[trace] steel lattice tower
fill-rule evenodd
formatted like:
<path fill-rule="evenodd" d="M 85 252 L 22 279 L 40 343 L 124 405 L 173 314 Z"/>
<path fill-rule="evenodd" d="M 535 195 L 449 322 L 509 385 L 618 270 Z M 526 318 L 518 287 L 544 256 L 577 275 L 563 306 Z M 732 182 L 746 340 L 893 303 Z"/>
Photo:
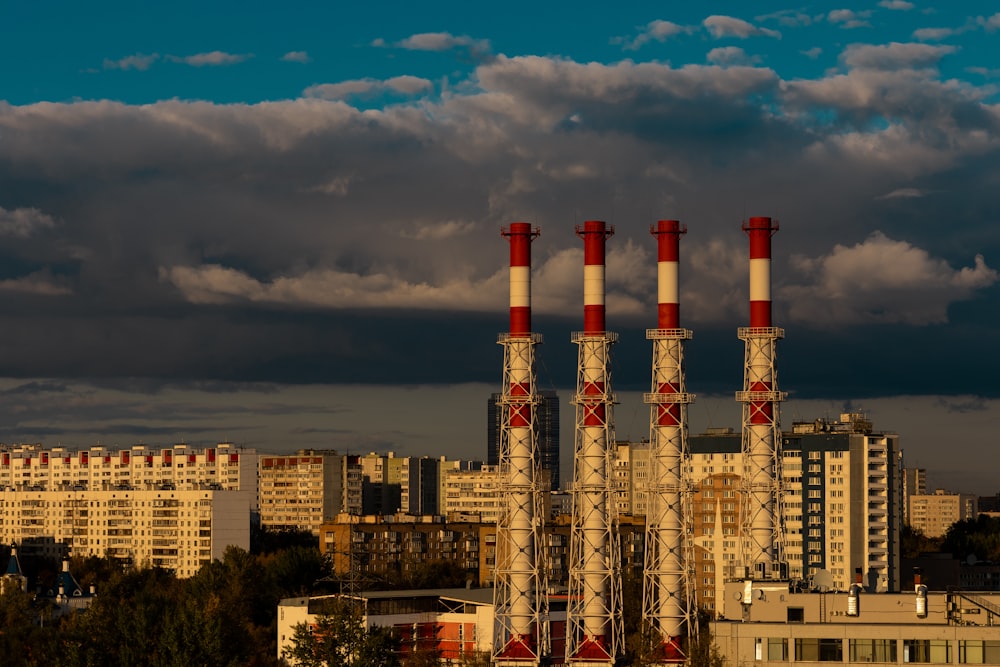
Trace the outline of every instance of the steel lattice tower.
<path fill-rule="evenodd" d="M 504 349 L 504 380 L 499 402 L 501 425 L 500 433 L 499 468 L 501 501 L 497 529 L 494 601 L 495 616 L 493 646 L 493 660 L 496 665 L 534 667 L 546 663 L 551 653 L 543 534 L 544 516 L 540 483 L 542 478 L 538 446 L 538 407 L 540 400 L 536 385 L 535 346 L 541 342 L 541 335 L 531 332 L 530 287 L 530 243 L 540 232 L 527 223 L 515 222 L 500 233 L 510 241 L 510 333 L 499 335 L 498 342 Z"/>
<path fill-rule="evenodd" d="M 779 565 L 783 557 L 781 521 L 781 468 L 779 414 L 779 404 L 786 396 L 778 390 L 775 356 L 776 341 L 784 337 L 784 330 L 771 325 L 771 238 L 778 230 L 778 224 L 768 217 L 751 217 L 742 227 L 749 237 L 750 253 L 750 327 L 738 328 L 738 337 L 745 342 L 744 391 L 736 393 L 736 400 L 743 403 L 742 434 L 742 563 L 745 569 L 743 576 L 758 579 L 783 578 Z"/>
<path fill-rule="evenodd" d="M 693 526 L 690 503 L 690 478 L 686 470 L 690 459 L 687 436 L 687 405 L 694 397 L 686 392 L 684 368 L 684 341 L 692 338 L 692 332 L 679 326 L 679 237 L 687 231 L 677 220 L 662 221 L 649 231 L 658 239 L 658 328 L 647 330 L 646 337 L 652 341 L 652 391 L 643 398 L 650 406 L 650 462 L 645 542 L 645 561 L 643 585 L 643 618 L 651 632 L 653 658 L 658 665 L 685 662 L 684 637 L 697 633 L 697 623 L 691 618 L 694 611 L 692 583 L 688 568 L 693 567 Z"/>
<path fill-rule="evenodd" d="M 568 601 L 566 625 L 566 663 L 584 667 L 613 665 L 623 652 L 620 552 L 611 473 L 613 465 L 613 403 L 609 367 L 609 352 L 618 335 L 605 331 L 605 239 L 615 232 L 602 221 L 587 221 L 575 231 L 584 241 L 584 331 L 573 334 L 572 339 L 578 346 L 574 470 Z"/>

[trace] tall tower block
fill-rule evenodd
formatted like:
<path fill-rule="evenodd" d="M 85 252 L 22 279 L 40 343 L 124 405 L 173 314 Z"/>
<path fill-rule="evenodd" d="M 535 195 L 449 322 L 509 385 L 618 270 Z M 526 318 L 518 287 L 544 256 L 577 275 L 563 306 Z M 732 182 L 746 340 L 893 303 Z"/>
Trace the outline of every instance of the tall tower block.
<path fill-rule="evenodd" d="M 510 241 L 510 333 L 499 335 L 498 342 L 504 349 L 504 375 L 499 407 L 501 418 L 499 464 L 501 506 L 498 518 L 494 598 L 495 617 L 493 645 L 493 662 L 499 666 L 535 667 L 546 662 L 551 652 L 542 531 L 544 521 L 538 441 L 538 407 L 540 400 L 536 385 L 535 346 L 541 342 L 541 335 L 531 332 L 530 245 L 540 232 L 527 223 L 515 222 L 500 233 Z"/>
<path fill-rule="evenodd" d="M 658 664 L 684 663 L 683 637 L 695 632 L 697 624 L 692 622 L 693 605 L 691 583 L 687 568 L 693 565 L 692 543 L 688 537 L 694 529 L 690 514 L 690 487 L 685 465 L 689 459 L 687 439 L 687 405 L 694 397 L 686 392 L 683 355 L 685 341 L 692 337 L 692 331 L 679 327 L 679 237 L 687 231 L 677 220 L 661 220 L 649 231 L 657 238 L 658 256 L 658 311 L 657 328 L 647 330 L 646 335 L 652 342 L 652 388 L 643 398 L 651 406 L 650 425 L 650 462 L 645 543 L 645 561 L 643 587 L 643 617 L 652 633 L 654 656 Z"/>
<path fill-rule="evenodd" d="M 784 337 L 783 329 L 771 326 L 771 238 L 778 230 L 777 222 L 768 217 L 751 217 L 742 227 L 749 237 L 750 257 L 750 326 L 738 329 L 738 337 L 745 342 L 744 390 L 736 393 L 736 400 L 743 403 L 742 434 L 743 473 L 742 478 L 742 564 L 746 570 L 736 575 L 758 579 L 783 578 L 780 567 L 783 552 L 780 510 L 781 457 L 780 453 L 779 404 L 786 396 L 778 390 L 775 356 L 776 341 Z"/>
<path fill-rule="evenodd" d="M 605 240 L 615 231 L 602 221 L 587 221 L 575 231 L 584 241 L 584 331 L 573 334 L 572 339 L 578 346 L 577 385 L 575 399 L 576 409 L 572 521 L 570 539 L 569 585 L 566 627 L 566 659 L 568 664 L 584 667 L 612 666 L 623 652 L 621 583 L 616 510 L 612 488 L 613 407 L 609 367 L 609 350 L 618 335 L 605 331 Z"/>

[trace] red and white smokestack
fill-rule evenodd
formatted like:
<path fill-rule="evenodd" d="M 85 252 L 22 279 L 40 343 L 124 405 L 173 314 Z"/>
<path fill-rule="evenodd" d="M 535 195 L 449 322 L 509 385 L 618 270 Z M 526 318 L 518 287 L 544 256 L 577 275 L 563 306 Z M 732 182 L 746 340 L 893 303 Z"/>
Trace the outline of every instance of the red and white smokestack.
<path fill-rule="evenodd" d="M 605 331 L 605 241 L 615 231 L 602 221 L 588 221 L 575 229 L 584 242 L 584 332 L 572 334 L 579 347 L 576 402 L 577 407 L 574 455 L 573 508 L 571 532 L 571 556 L 566 628 L 566 662 L 592 665 L 613 665 L 622 651 L 620 558 L 617 546 L 617 518 L 612 498 L 610 449 L 613 445 L 612 405 L 614 401 L 609 385 L 609 350 L 617 335 Z"/>
<path fill-rule="evenodd" d="M 651 232 L 657 239 L 658 254 L 657 258 L 658 278 L 658 329 L 675 329 L 679 327 L 679 237 L 688 230 L 676 220 L 660 220 Z"/>
<path fill-rule="evenodd" d="M 497 555 L 495 571 L 494 602 L 495 613 L 493 662 L 497 665 L 541 665 L 551 651 L 548 630 L 545 568 L 541 556 L 541 497 L 538 485 L 539 465 L 535 424 L 538 399 L 535 374 L 535 346 L 542 338 L 531 332 L 530 244 L 539 234 L 538 229 L 525 222 L 514 222 L 500 233 L 510 241 L 510 333 L 500 335 L 498 342 L 504 346 L 504 390 L 500 397 L 501 433 L 498 462 L 500 475 L 500 510 L 497 522 Z"/>
<path fill-rule="evenodd" d="M 742 225 L 750 241 L 750 327 L 739 329 L 739 337 L 746 342 L 744 382 L 744 391 L 738 393 L 737 400 L 743 402 L 743 447 L 744 474 L 742 482 L 746 509 L 744 513 L 744 564 L 757 577 L 772 578 L 778 575 L 776 567 L 782 552 L 779 507 L 780 463 L 777 403 L 784 397 L 777 389 L 775 362 L 775 341 L 783 337 L 783 331 L 772 326 L 771 311 L 771 238 L 779 226 L 768 217 L 751 217 Z"/>
<path fill-rule="evenodd" d="M 652 391 L 643 398 L 651 406 L 650 451 L 643 592 L 643 616 L 657 636 L 654 664 L 677 664 L 685 661 L 682 638 L 690 629 L 691 600 L 687 563 L 694 561 L 684 528 L 690 525 L 683 496 L 684 467 L 688 454 L 686 435 L 687 405 L 694 398 L 686 392 L 683 365 L 683 341 L 692 337 L 690 331 L 679 327 L 679 238 L 687 229 L 675 220 L 662 220 L 649 230 L 657 238 L 658 296 L 657 321 L 658 328 L 647 330 L 647 338 L 653 341 L 652 360 Z"/>
<path fill-rule="evenodd" d="M 771 238 L 779 229 L 776 222 L 772 225 L 772 219 L 768 217 L 751 217 L 743 227 L 749 238 L 750 244 L 750 327 L 771 327 Z"/>
<path fill-rule="evenodd" d="M 586 221 L 582 227 L 577 226 L 576 232 L 584 241 L 584 334 L 597 334 L 605 331 L 605 240 L 614 233 L 614 228 L 607 228 L 604 221 Z"/>
<path fill-rule="evenodd" d="M 510 243 L 510 336 L 521 337 L 528 335 L 531 330 L 531 243 L 539 234 L 539 229 L 533 229 L 529 223 L 515 222 L 507 229 L 502 231 L 503 236 L 507 237 Z"/>

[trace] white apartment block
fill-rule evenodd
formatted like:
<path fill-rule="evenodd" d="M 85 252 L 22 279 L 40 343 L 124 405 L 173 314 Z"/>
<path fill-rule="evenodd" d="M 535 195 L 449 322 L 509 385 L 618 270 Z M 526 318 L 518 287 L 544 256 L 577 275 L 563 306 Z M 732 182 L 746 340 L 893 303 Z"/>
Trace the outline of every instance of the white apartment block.
<path fill-rule="evenodd" d="M 347 456 L 328 451 L 301 450 L 294 455 L 267 455 L 259 457 L 260 520 L 263 527 L 280 530 L 307 530 L 318 536 L 320 525 L 325 521 L 330 521 L 347 508 L 354 507 L 356 514 L 361 512 L 362 491 L 361 468 L 356 457 Z"/>
<path fill-rule="evenodd" d="M 479 520 L 483 523 L 496 523 L 500 510 L 499 476 L 497 466 L 483 465 L 481 470 L 468 470 L 456 469 L 448 470 L 443 476 L 443 483 L 445 491 L 445 515 L 459 514 L 468 515 L 479 515 Z"/>
<path fill-rule="evenodd" d="M 915 494 L 908 497 L 909 509 L 908 514 L 910 527 L 922 531 L 925 536 L 933 538 L 942 537 L 955 522 L 978 518 L 978 497 L 974 495 L 953 493 L 938 488 L 933 494 Z"/>
<path fill-rule="evenodd" d="M 222 443 L 214 447 L 197 448 L 182 444 L 157 450 L 140 444 L 127 449 L 111 449 L 98 446 L 83 450 L 26 445 L 0 446 L 0 540 L 22 544 L 22 548 L 54 556 L 106 556 L 138 565 L 148 564 L 173 569 L 181 577 L 193 575 L 205 562 L 221 557 L 229 544 L 249 549 L 250 516 L 257 506 L 257 452 Z"/>
<path fill-rule="evenodd" d="M 156 490 L 32 490 L 23 487 L 0 492 L 0 539 L 50 556 L 107 557 L 137 566 L 156 566 L 171 569 L 180 577 L 191 577 L 205 564 L 223 557 L 226 547 L 233 545 L 249 550 L 251 494 L 247 491 L 195 490 L 160 489 Z"/>
<path fill-rule="evenodd" d="M 241 448 L 229 443 L 221 443 L 213 447 L 203 448 L 180 444 L 167 448 L 155 448 L 144 445 L 136 445 L 129 448 L 107 448 L 100 446 L 79 450 L 69 450 L 62 447 L 46 448 L 41 445 L 0 445 L 0 490 L 34 489 L 51 491 L 66 490 L 87 490 L 91 491 L 127 488 L 137 490 L 172 488 L 179 489 L 247 490 L 255 500 L 257 488 L 257 454 L 255 450 Z"/>

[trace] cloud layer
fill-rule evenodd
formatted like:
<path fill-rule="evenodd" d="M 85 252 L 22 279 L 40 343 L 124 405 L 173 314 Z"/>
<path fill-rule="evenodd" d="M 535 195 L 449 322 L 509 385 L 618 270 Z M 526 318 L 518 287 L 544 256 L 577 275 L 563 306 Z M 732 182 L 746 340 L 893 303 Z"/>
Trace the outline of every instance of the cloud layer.
<path fill-rule="evenodd" d="M 0 301 L 14 326 L 0 335 L 0 371 L 14 375 L 87 374 L 313 380 L 334 368 L 337 381 L 395 382 L 394 376 L 480 380 L 493 369 L 492 333 L 503 327 L 507 300 L 506 245 L 497 230 L 517 219 L 537 224 L 533 306 L 542 326 L 569 328 L 582 310 L 582 250 L 572 225 L 604 218 L 618 227 L 608 246 L 608 310 L 622 328 L 642 330 L 655 314 L 655 247 L 646 229 L 657 218 L 680 217 L 691 229 L 682 242 L 682 310 L 686 325 L 715 335 L 746 322 L 747 251 L 739 223 L 747 215 L 772 215 L 783 222 L 774 242 L 775 315 L 805 336 L 837 334 L 856 355 L 877 353 L 864 327 L 893 327 L 900 343 L 920 350 L 933 335 L 975 341 L 964 349 L 987 354 L 981 335 L 997 326 L 1000 241 L 996 234 L 1000 117 L 993 88 L 945 77 L 938 71 L 959 48 L 922 42 L 850 43 L 822 77 L 794 77 L 764 65 L 750 44 L 784 37 L 769 25 L 793 26 L 820 19 L 860 31 L 869 15 L 831 12 L 822 17 L 782 14 L 753 20 L 711 15 L 700 24 L 708 64 L 675 65 L 661 61 L 582 62 L 559 56 L 495 54 L 488 40 L 433 31 L 376 43 L 380 49 L 452 54 L 475 63 L 470 76 L 459 81 L 404 74 L 314 83 L 294 98 L 242 105 L 171 99 L 144 105 L 91 101 L 0 106 L 0 233 L 5 240 Z M 251 56 L 217 51 L 182 57 L 138 54 L 104 64 L 107 69 L 143 70 L 162 60 L 198 66 L 239 64 Z M 690 34 L 696 29 L 660 19 L 617 41 L 630 51 Z M 417 360 L 407 350 L 415 332 L 431 331 Z M 906 12 L 909 2 L 881 2 L 883 11 Z M 272 59 L 308 64 L 304 50 Z M 624 376 L 635 379 L 646 372 L 633 364 Z M 985 17 L 976 29 L 991 31 L 994 17 Z"/>

